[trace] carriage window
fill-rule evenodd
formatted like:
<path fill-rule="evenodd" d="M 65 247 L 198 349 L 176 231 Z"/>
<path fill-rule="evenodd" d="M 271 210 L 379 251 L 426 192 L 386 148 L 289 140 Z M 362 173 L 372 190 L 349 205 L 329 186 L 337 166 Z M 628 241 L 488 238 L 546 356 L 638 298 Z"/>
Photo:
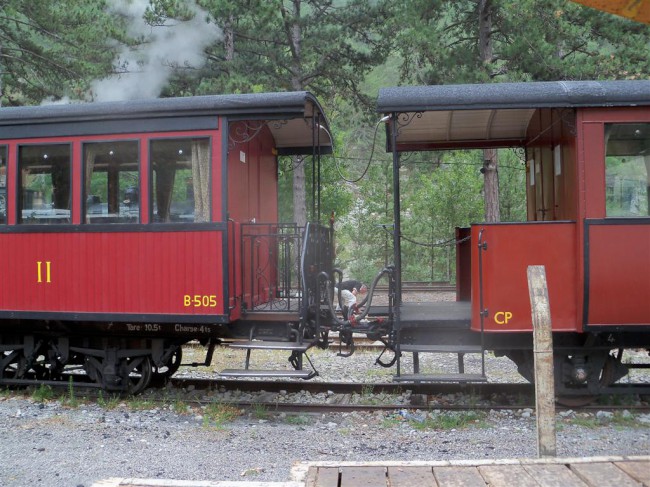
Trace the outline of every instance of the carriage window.
<path fill-rule="evenodd" d="M 607 217 L 641 217 L 649 215 L 650 174 L 650 123 L 619 123 L 619 124 L 605 124 L 606 162 L 606 201 Z"/>
<path fill-rule="evenodd" d="M 19 196 L 19 223 L 70 223 L 71 193 L 71 156 L 70 146 L 66 144 L 52 144 L 50 145 L 37 145 L 21 146 L 18 151 L 19 185 L 21 189 Z"/>
<path fill-rule="evenodd" d="M 151 141 L 150 152 L 153 190 L 151 194 L 152 222 L 207 222 L 210 218 L 210 144 L 209 138 L 192 139 L 167 139 Z"/>
<path fill-rule="evenodd" d="M 6 183 L 7 153 L 7 148 L 4 146 L 0 146 L 0 224 L 6 223 Z"/>
<path fill-rule="evenodd" d="M 137 223 L 139 218 L 139 144 L 135 141 L 112 141 L 97 143 L 87 143 L 83 145 L 84 189 L 84 199 L 85 203 L 84 218 L 85 223 L 97 223 L 101 224 L 116 223 Z"/>

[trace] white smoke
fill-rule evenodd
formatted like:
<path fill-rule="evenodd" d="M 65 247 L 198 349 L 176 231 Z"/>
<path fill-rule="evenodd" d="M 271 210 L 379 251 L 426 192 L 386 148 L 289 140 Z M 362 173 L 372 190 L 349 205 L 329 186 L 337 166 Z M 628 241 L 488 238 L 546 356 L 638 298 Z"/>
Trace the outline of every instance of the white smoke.
<path fill-rule="evenodd" d="M 222 34 L 219 28 L 213 23 L 207 21 L 208 15 L 192 1 L 188 1 L 188 6 L 196 15 L 189 21 L 171 21 L 160 26 L 151 26 L 144 21 L 143 16 L 149 4 L 149 0 L 109 0 L 109 9 L 111 13 L 126 17 L 128 24 L 128 34 L 135 38 L 141 38 L 145 41 L 134 48 L 124 47 L 115 63 L 116 70 L 120 73 L 92 83 L 91 98 L 95 101 L 117 101 L 152 98 L 158 98 L 175 69 L 196 69 L 202 67 L 206 61 L 204 49 L 221 38 Z"/>

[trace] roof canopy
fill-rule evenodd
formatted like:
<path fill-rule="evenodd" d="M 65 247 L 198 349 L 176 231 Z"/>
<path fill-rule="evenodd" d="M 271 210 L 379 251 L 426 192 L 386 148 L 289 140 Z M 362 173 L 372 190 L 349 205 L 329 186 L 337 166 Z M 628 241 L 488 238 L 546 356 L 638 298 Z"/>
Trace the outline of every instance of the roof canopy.
<path fill-rule="evenodd" d="M 89 135 L 107 133 L 125 133 L 142 131 L 173 130 L 193 130 L 217 128 L 217 117 L 227 117 L 231 120 L 261 120 L 270 122 L 268 125 L 275 139 L 277 149 L 284 154 L 303 154 L 312 152 L 312 139 L 320 148 L 321 153 L 331 153 L 332 141 L 327 120 L 321 107 L 315 97 L 307 92 L 273 93 L 205 96 L 95 103 L 87 103 L 0 108 L 0 139 L 52 136 Z M 314 122 L 319 126 L 314 131 Z"/>
<path fill-rule="evenodd" d="M 418 87 L 399 87 L 380 89 L 377 110 L 382 114 L 397 114 L 397 150 L 431 150 L 457 148 L 505 147 L 523 145 L 530 120 L 535 110 L 541 108 L 571 108 L 650 105 L 650 81 L 641 80 L 637 81 L 570 81 L 424 86 Z M 387 124 L 389 151 L 392 143 L 392 124 Z"/>

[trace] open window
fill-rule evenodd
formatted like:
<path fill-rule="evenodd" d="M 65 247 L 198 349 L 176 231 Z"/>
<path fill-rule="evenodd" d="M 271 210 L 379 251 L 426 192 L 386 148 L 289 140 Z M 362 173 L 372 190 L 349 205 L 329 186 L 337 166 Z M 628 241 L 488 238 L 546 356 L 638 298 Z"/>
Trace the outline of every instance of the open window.
<path fill-rule="evenodd" d="M 150 144 L 150 153 L 152 173 L 152 190 L 151 194 L 152 222 L 168 223 L 173 222 L 183 223 L 206 222 L 210 221 L 210 203 L 211 199 L 210 176 L 210 138 L 175 138 L 154 140 Z"/>
<path fill-rule="evenodd" d="M 606 167 L 606 213 L 608 217 L 646 217 L 650 215 L 649 208 L 650 182 L 650 123 L 613 123 L 605 125 Z"/>
<path fill-rule="evenodd" d="M 71 195 L 71 149 L 69 144 L 50 144 L 46 145 L 27 145 L 18 147 L 18 178 L 19 196 L 18 213 L 19 223 L 31 224 L 70 223 Z"/>
<path fill-rule="evenodd" d="M 83 145 L 83 157 L 84 179 L 83 189 L 84 199 L 84 222 L 105 224 L 112 223 L 137 223 L 139 219 L 139 145 L 137 141 L 112 141 L 110 142 L 87 143 Z"/>

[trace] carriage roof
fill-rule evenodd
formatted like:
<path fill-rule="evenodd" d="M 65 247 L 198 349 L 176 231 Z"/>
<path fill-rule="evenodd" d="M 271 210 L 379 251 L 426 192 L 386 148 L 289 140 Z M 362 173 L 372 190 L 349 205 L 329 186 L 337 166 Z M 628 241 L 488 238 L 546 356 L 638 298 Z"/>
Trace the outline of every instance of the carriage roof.
<path fill-rule="evenodd" d="M 422 150 L 444 148 L 483 147 L 502 147 L 523 145 L 530 120 L 536 109 L 545 108 L 614 107 L 650 106 L 650 80 L 631 80 L 627 81 L 564 81 L 422 86 L 393 87 L 379 90 L 377 111 L 384 114 L 395 113 L 399 114 L 397 126 L 397 143 L 401 150 Z M 388 147 L 391 151 L 392 126 L 388 124 Z"/>
<path fill-rule="evenodd" d="M 278 150 L 286 154 L 311 153 L 313 138 L 324 153 L 331 151 L 332 144 L 328 123 L 323 111 L 316 98 L 310 92 L 282 92 L 272 93 L 220 95 L 106 102 L 59 104 L 23 107 L 3 107 L 0 111 L 0 139 L 46 136 L 87 135 L 98 133 L 112 133 L 160 130 L 166 129 L 185 129 L 194 130 L 216 128 L 216 117 L 225 116 L 232 120 L 254 120 L 277 121 L 268 125 L 275 139 Z M 316 116 L 316 122 L 320 129 L 317 133 L 309 120 Z"/>

